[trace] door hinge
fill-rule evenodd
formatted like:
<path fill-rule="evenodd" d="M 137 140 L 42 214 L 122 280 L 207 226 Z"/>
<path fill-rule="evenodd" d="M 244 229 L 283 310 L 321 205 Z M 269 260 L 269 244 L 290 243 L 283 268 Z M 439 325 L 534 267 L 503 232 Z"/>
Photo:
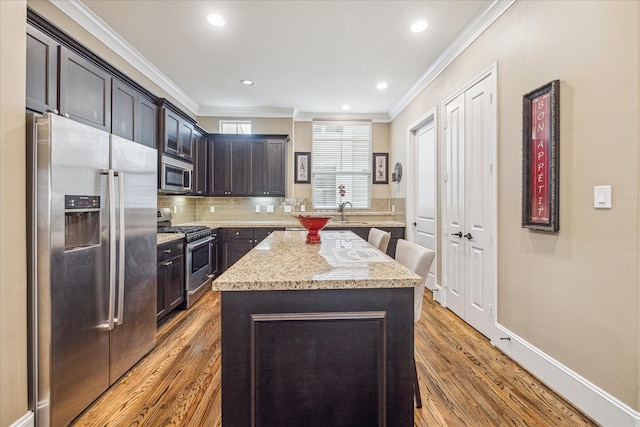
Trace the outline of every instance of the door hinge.
<path fill-rule="evenodd" d="M 443 181 L 446 182 L 448 181 L 448 173 L 444 173 L 443 176 Z"/>
<path fill-rule="evenodd" d="M 493 163 L 490 163 L 489 166 L 489 174 L 492 175 L 493 175 L 494 172 Z"/>
<path fill-rule="evenodd" d="M 493 102 L 493 95 L 491 92 L 489 95 L 489 103 L 492 104 Z"/>
<path fill-rule="evenodd" d="M 444 129 L 447 129 L 448 125 L 448 121 L 446 120 L 444 120 Z"/>

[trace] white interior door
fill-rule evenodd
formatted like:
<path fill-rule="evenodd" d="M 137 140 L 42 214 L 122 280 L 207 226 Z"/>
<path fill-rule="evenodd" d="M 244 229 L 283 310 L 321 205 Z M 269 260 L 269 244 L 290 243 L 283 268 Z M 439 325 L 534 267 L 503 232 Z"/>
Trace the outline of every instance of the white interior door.
<path fill-rule="evenodd" d="M 415 211 L 414 242 L 437 253 L 437 172 L 436 131 L 434 121 L 430 121 L 415 131 L 414 137 L 415 183 L 414 207 Z M 433 262 L 425 285 L 432 291 L 436 289 L 436 275 L 437 263 Z M 434 299 L 440 300 L 438 293 L 434 293 Z"/>
<path fill-rule="evenodd" d="M 495 251 L 493 240 L 495 217 L 493 162 L 494 158 L 494 139 L 493 135 L 494 113 L 492 102 L 493 79 L 490 74 L 445 105 L 445 199 L 445 275 L 444 279 L 447 307 L 483 334 L 490 336 L 493 324 L 492 306 L 495 290 Z"/>

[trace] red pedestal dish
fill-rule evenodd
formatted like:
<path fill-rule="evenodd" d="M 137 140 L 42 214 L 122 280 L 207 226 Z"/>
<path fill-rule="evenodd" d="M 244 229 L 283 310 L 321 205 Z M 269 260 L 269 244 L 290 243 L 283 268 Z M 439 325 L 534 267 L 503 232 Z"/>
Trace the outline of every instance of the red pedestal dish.
<path fill-rule="evenodd" d="M 323 229 L 331 217 L 327 216 L 307 216 L 299 215 L 298 219 L 300 223 L 308 232 L 306 239 L 306 243 L 313 244 L 317 243 L 321 243 L 321 239 L 318 233 L 321 229 Z"/>

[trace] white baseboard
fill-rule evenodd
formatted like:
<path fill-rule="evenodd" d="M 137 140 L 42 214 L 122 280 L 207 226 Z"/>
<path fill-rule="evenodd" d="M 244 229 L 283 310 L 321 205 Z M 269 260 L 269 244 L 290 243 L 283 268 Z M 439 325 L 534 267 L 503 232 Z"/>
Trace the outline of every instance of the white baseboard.
<path fill-rule="evenodd" d="M 636 411 L 541 351 L 503 326 L 496 323 L 496 333 L 491 343 L 543 382 L 597 422 L 607 427 L 640 427 L 640 413 Z"/>
<path fill-rule="evenodd" d="M 19 419 L 12 423 L 10 427 L 34 427 L 35 423 L 35 419 L 33 411 L 29 411 Z"/>

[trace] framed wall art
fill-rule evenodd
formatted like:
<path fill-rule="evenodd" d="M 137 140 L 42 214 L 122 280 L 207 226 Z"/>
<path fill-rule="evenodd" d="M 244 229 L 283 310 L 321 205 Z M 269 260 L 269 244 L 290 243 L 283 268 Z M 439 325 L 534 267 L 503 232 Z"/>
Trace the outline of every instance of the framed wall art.
<path fill-rule="evenodd" d="M 294 183 L 310 183 L 310 179 L 311 173 L 310 174 L 311 160 L 311 152 L 295 152 L 295 178 Z"/>
<path fill-rule="evenodd" d="M 560 84 L 559 80 L 555 80 L 523 96 L 523 138 L 522 153 L 523 157 L 522 172 L 522 227 L 538 230 L 555 232 L 559 231 L 559 92 Z"/>
<path fill-rule="evenodd" d="M 373 184 L 388 184 L 388 153 L 373 153 L 373 165 L 372 163 L 373 171 Z"/>

